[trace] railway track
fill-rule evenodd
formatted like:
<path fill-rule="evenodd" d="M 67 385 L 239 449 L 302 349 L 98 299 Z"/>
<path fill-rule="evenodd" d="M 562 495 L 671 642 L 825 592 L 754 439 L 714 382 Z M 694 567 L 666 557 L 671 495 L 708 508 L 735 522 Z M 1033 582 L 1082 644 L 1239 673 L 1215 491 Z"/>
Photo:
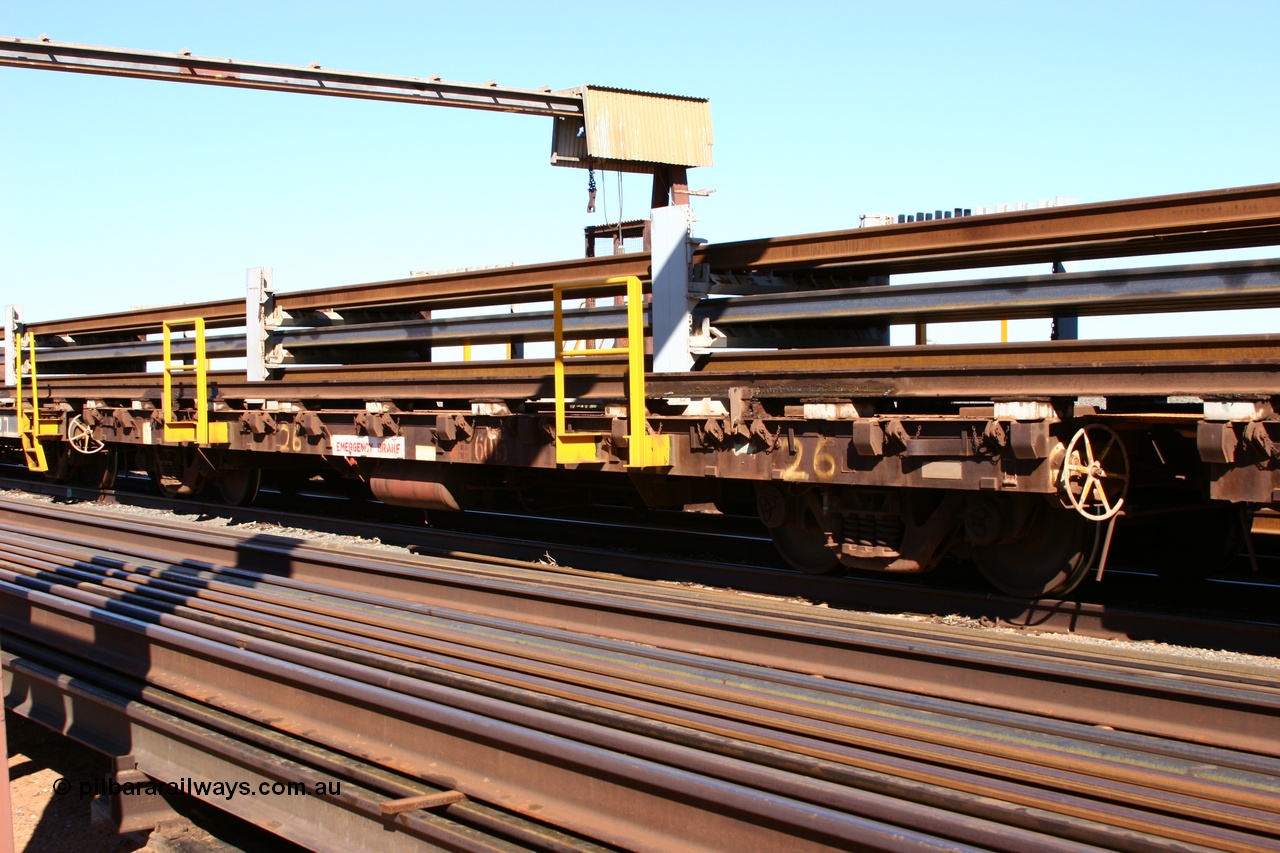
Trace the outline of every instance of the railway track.
<path fill-rule="evenodd" d="M 762 540 L 684 530 L 626 530 L 558 519 L 485 516 L 441 528 L 397 523 L 350 517 L 350 502 L 344 499 L 318 514 L 290 512 L 280 508 L 296 499 L 250 508 L 186 499 L 173 499 L 124 488 L 106 491 L 0 476 L 0 488 L 53 496 L 68 500 L 166 510 L 183 517 L 228 519 L 233 525 L 263 525 L 297 531 L 316 531 L 401 546 L 425 555 L 472 557 L 488 561 L 510 560 L 518 567 L 551 573 L 606 572 L 631 578 L 713 588 L 813 602 L 844 609 L 949 617 L 974 623 L 1111 640 L 1143 641 L 1268 656 L 1280 649 L 1280 625 L 1273 619 L 1280 590 L 1249 573 L 1198 585 L 1194 607 L 1187 607 L 1186 588 L 1164 585 L 1155 578 L 1111 568 L 1107 584 L 1092 591 L 1104 598 L 1028 601 L 991 593 L 979 587 L 908 583 L 871 576 L 811 576 L 781 567 Z M 663 541 L 665 554 L 641 545 L 630 547 L 631 540 Z M 502 537 L 491 532 L 500 525 Z"/>
<path fill-rule="evenodd" d="M 418 849 L 423 842 L 495 850 L 516 841 L 552 849 L 591 849 L 590 842 L 623 849 L 1090 849 L 1280 849 L 1280 746 L 1273 723 L 1280 697 L 1276 670 L 1128 652 L 1101 651 L 727 594 L 518 567 L 510 563 L 342 548 L 9 500 L 0 514 L 0 592 L 11 705 L 101 747 L 130 750 L 140 769 L 159 777 L 222 772 L 343 780 L 343 797 L 308 797 L 306 809 L 289 816 L 267 797 L 234 804 L 286 835 L 322 850 L 338 830 L 375 833 L 378 849 Z M 457 791 L 466 801 L 378 820 L 387 800 Z"/>

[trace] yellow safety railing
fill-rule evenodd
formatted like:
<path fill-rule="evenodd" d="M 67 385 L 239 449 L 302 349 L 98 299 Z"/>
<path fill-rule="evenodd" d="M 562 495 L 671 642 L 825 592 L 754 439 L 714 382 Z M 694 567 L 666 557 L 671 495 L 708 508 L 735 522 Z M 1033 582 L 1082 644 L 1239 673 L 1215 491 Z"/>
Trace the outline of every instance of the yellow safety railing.
<path fill-rule="evenodd" d="M 190 320 L 178 321 L 166 321 L 162 322 L 163 344 L 163 407 L 164 439 L 165 443 L 188 441 L 200 444 L 225 443 L 229 440 L 227 423 L 210 423 L 209 417 L 205 323 L 203 317 Z M 173 383 L 174 373 L 195 372 L 195 421 L 178 420 L 176 416 Z M 173 363 L 171 340 L 174 327 L 190 326 L 194 328 L 196 352 L 192 364 Z"/>
<path fill-rule="evenodd" d="M 562 464 L 597 462 L 597 440 L 608 434 L 600 432 L 568 432 L 566 422 L 565 376 L 565 358 L 598 355 L 628 355 L 628 467 L 655 467 L 668 465 L 670 457 L 670 436 L 647 434 L 644 353 L 645 344 L 642 287 L 640 280 L 636 276 L 613 277 L 604 281 L 553 285 L 554 315 L 554 361 L 556 462 Z M 566 291 L 626 285 L 628 327 L 626 347 L 566 349 L 564 343 L 562 302 Z"/>
<path fill-rule="evenodd" d="M 44 472 L 49 470 L 46 456 L 40 438 L 61 435 L 58 421 L 41 421 L 39 410 L 38 375 L 34 334 L 26 334 L 29 355 L 31 400 L 29 407 L 25 404 L 22 364 L 22 347 L 23 335 L 18 336 L 17 344 L 15 382 L 17 422 L 23 451 L 28 470 L 35 472 Z"/>

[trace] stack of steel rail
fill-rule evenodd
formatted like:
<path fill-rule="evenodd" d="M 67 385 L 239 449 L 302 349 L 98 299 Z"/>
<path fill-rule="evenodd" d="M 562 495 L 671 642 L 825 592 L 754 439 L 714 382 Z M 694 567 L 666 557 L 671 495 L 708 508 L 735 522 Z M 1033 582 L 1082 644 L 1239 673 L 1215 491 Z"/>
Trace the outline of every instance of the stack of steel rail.
<path fill-rule="evenodd" d="M 839 365 L 849 371 L 873 370 L 883 359 L 914 369 L 964 366 L 1006 372 L 1024 366 L 1078 379 L 1083 368 L 1105 360 L 1127 374 L 1140 362 L 1183 362 L 1188 351 L 1197 350 L 1194 360 L 1253 374 L 1275 354 L 1271 339 L 1237 340 L 1233 351 L 1197 352 L 1209 342 L 1187 341 L 1107 356 L 1095 348 L 992 348 L 934 352 L 927 362 L 904 348 L 863 353 L 846 349 L 874 342 L 852 330 L 886 324 L 1280 306 L 1280 264 L 1273 260 L 998 278 L 915 285 L 867 286 L 892 274 L 1151 255 L 1280 244 L 1280 185 L 1273 184 L 942 221 L 706 245 L 695 252 L 692 263 L 708 277 L 704 289 L 733 299 L 702 299 L 693 311 L 693 326 L 716 327 L 719 341 L 695 373 L 723 374 L 820 369 L 837 357 L 832 353 L 725 353 L 722 348 L 841 346 Z M 417 393 L 404 379 L 430 380 L 432 392 L 520 397 L 540 394 L 549 361 L 519 359 L 487 368 L 484 380 L 464 365 L 429 364 L 421 347 L 552 339 L 553 318 L 549 310 L 509 313 L 511 305 L 546 302 L 555 284 L 630 276 L 649 280 L 652 260 L 647 252 L 275 294 L 270 300 L 277 322 L 267 347 L 283 354 L 270 372 L 302 397 L 334 397 L 377 388 L 381 380 L 397 380 L 400 395 Z M 26 322 L 25 329 L 39 340 L 41 368 L 54 374 L 91 374 L 55 381 L 60 394 L 145 393 L 152 390 L 138 365 L 161 356 L 161 342 L 144 338 L 165 323 L 200 317 L 210 330 L 241 329 L 246 322 L 246 301 L 237 298 L 52 321 Z M 599 306 L 564 311 L 565 335 L 608 338 L 626 329 L 626 310 Z M 583 360 L 577 393 L 613 393 L 623 362 L 608 357 Z M 240 331 L 207 339 L 206 356 L 237 359 L 246 355 L 246 336 Z M 259 386 L 227 371 L 217 378 L 223 398 L 251 397 Z M 496 310 L 490 316 L 432 319 L 432 311 L 483 306 Z M 658 394 L 698 393 L 673 374 Z M 175 339 L 171 355 L 190 358 L 194 342 Z M 972 393 L 973 379 L 963 391 L 930 384 L 932 394 Z M 1167 383 L 1139 389 L 1151 393 L 1165 392 Z M 314 364 L 343 365 L 340 369 L 307 367 Z"/>
<path fill-rule="evenodd" d="M 162 780 L 300 781 L 325 786 L 311 796 L 221 798 L 220 805 L 316 849 L 593 849 L 598 845 L 631 850 L 981 849 L 1008 850 L 1280 849 L 1279 679 L 1276 670 L 1043 643 L 622 580 L 563 576 L 452 559 L 312 545 L 286 539 L 13 501 L 0 506 L 0 602 L 10 704 L 99 748 L 130 755 L 140 769 Z M 428 809 L 387 815 L 383 806 L 423 795 Z"/>

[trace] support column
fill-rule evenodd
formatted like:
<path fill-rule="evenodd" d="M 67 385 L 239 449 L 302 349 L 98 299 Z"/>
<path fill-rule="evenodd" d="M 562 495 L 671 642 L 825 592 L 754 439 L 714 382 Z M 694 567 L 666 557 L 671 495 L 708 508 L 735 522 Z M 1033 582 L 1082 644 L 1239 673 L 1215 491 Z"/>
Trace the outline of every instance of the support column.
<path fill-rule="evenodd" d="M 1051 334 L 1051 340 L 1078 340 L 1078 330 L 1079 320 L 1078 316 L 1055 316 L 1052 321 Z M 1063 274 L 1067 272 L 1064 263 L 1055 260 L 1052 265 L 1052 274 Z"/>
<path fill-rule="evenodd" d="M 271 268 L 256 267 L 247 269 L 246 326 L 246 380 L 252 382 L 264 381 L 267 376 L 266 359 L 270 333 L 279 323 L 274 300 L 273 272 Z"/>
<path fill-rule="evenodd" d="M 690 239 L 690 209 L 688 204 L 653 208 L 652 213 L 652 301 L 651 308 L 653 343 L 653 372 L 686 372 L 693 366 L 693 358 L 690 353 L 691 311 L 698 300 L 689 298 L 689 287 L 693 245 Z"/>
<path fill-rule="evenodd" d="M 22 305 L 9 304 L 4 307 L 4 339 L 5 351 L 4 384 L 11 387 L 17 384 L 17 372 L 21 364 L 21 337 L 19 330 L 22 324 Z"/>

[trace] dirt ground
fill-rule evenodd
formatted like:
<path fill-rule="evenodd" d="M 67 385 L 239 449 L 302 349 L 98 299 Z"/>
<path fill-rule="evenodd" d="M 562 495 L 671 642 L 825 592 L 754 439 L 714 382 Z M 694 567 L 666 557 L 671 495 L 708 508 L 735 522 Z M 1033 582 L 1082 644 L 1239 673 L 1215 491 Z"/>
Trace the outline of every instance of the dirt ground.
<path fill-rule="evenodd" d="M 152 831 L 119 834 L 110 816 L 106 799 L 80 798 L 77 790 L 80 783 L 109 777 L 112 762 L 106 757 L 36 723 L 12 713 L 6 713 L 8 761 L 16 853 L 246 853 L 307 853 L 304 849 L 194 799 L 178 795 L 169 802 L 178 813 L 173 820 Z M 58 782 L 66 779 L 71 789 L 60 795 Z"/>
<path fill-rule="evenodd" d="M 88 780 L 104 778 L 110 771 L 110 762 L 107 758 L 25 718 L 9 713 L 6 717 L 9 774 L 15 850 L 21 853 L 157 853 L 147 845 L 150 833 L 144 832 L 121 835 L 111 823 L 102 804 L 95 809 L 91 799 L 80 799 L 74 788 L 63 796 L 54 792 L 54 785 L 59 779 Z"/>

